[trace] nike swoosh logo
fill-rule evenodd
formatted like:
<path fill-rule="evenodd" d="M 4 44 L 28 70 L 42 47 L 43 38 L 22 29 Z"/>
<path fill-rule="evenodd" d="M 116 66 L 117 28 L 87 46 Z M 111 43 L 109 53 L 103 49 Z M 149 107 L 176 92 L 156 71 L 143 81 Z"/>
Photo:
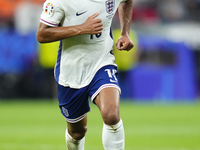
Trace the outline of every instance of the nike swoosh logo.
<path fill-rule="evenodd" d="M 83 11 L 85 12 L 79 13 L 77 11 L 76 16 L 79 16 L 87 12 L 88 11 Z"/>

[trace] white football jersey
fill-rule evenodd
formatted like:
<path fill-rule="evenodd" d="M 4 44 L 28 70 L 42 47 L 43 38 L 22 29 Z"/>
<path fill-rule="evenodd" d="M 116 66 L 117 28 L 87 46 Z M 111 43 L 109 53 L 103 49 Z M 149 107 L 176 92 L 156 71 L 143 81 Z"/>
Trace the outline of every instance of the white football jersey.
<path fill-rule="evenodd" d="M 92 35 L 87 34 L 70 37 L 65 39 L 60 42 L 60 47 L 58 53 L 57 59 L 57 63 L 55 67 L 55 76 L 56 80 L 59 84 L 64 86 L 68 86 L 72 88 L 81 88 L 88 85 L 91 81 L 98 70 L 102 67 L 106 65 L 116 65 L 114 56 L 111 52 L 113 47 L 113 41 L 110 30 L 111 26 L 112 19 L 116 11 L 119 4 L 122 0 L 47 0 L 44 4 L 43 11 L 41 15 L 41 22 L 50 26 L 56 27 L 60 25 L 61 26 L 71 26 L 83 24 L 87 19 L 90 16 L 98 12 L 100 13 L 96 18 L 102 19 L 103 27 L 102 34 Z"/>

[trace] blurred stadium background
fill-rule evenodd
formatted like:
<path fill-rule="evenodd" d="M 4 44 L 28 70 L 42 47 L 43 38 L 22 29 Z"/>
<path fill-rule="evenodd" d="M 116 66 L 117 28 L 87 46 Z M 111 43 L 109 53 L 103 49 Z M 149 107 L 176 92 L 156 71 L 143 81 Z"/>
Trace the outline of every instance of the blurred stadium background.
<path fill-rule="evenodd" d="M 124 121 L 126 132 L 126 149 L 130 150 L 134 149 L 139 150 L 200 150 L 200 105 L 199 101 L 200 91 L 200 0 L 134 0 L 131 31 L 130 36 L 136 46 L 129 52 L 119 52 L 114 45 L 114 52 L 120 73 L 119 80 L 122 90 L 122 101 L 121 114 Z M 39 44 L 36 40 L 36 32 L 39 22 L 44 0 L 0 0 L 0 115 L 0 149 L 5 150 L 38 150 L 65 149 L 64 142 L 64 137 L 65 123 L 57 108 L 56 93 L 53 71 L 57 55 L 58 42 L 47 44 Z M 88 124 L 89 128 L 88 133 L 89 140 L 85 141 L 87 150 L 98 150 L 103 149 L 101 143 L 101 133 L 102 121 L 95 118 L 99 111 L 92 105 L 93 112 L 88 114 L 91 119 Z M 113 35 L 115 41 L 120 35 L 118 15 L 116 14 L 112 23 Z"/>

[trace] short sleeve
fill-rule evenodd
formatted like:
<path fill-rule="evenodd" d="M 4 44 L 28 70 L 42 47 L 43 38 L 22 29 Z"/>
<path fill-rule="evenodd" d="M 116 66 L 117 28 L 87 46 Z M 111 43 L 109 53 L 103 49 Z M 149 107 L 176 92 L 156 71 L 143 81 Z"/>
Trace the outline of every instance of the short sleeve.
<path fill-rule="evenodd" d="M 64 12 L 62 8 L 58 2 L 57 1 L 59 0 L 48 0 L 44 3 L 43 8 L 43 10 L 41 15 L 40 22 L 41 22 L 47 25 L 52 26 L 58 26 L 64 16 Z"/>

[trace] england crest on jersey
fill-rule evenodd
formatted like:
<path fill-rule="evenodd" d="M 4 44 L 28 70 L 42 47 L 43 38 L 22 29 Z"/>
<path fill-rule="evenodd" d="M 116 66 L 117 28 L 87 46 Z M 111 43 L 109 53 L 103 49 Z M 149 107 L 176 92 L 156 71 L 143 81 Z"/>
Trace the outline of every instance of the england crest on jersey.
<path fill-rule="evenodd" d="M 114 10 L 115 6 L 115 0 L 108 0 L 104 3 L 106 3 L 106 9 L 107 13 L 111 14 Z"/>

